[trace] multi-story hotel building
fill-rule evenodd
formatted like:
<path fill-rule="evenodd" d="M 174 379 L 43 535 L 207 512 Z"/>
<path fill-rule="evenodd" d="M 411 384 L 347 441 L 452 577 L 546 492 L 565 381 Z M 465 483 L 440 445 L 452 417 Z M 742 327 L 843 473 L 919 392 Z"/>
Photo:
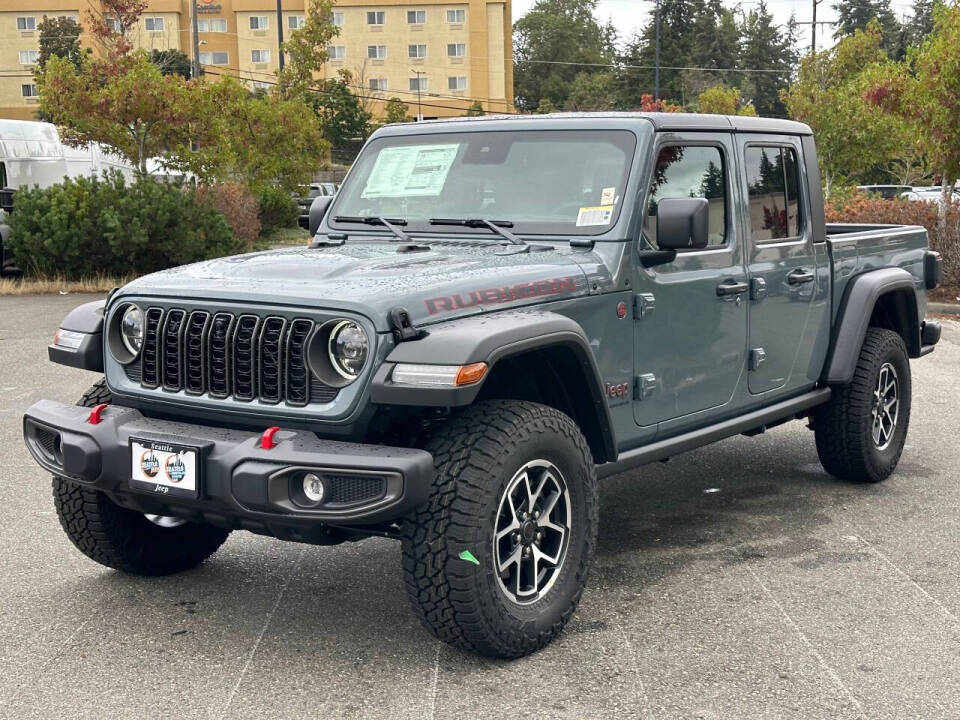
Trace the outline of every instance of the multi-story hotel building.
<path fill-rule="evenodd" d="M 418 102 L 424 118 L 461 115 L 478 99 L 486 111 L 512 111 L 513 92 L 510 0 L 381 0 L 373 5 L 360 0 L 338 0 L 332 18 L 341 31 L 329 46 L 330 59 L 323 73 L 332 78 L 342 69 L 351 71 L 353 89 L 375 113 L 387 98 L 396 97 L 408 103 L 410 116 L 417 116 Z M 199 59 L 207 74 L 230 74 L 265 87 L 274 81 L 279 59 L 279 21 L 285 37 L 304 20 L 308 0 L 282 0 L 282 19 L 277 18 L 276 0 L 197 0 Z M 38 102 L 32 73 L 39 49 L 39 26 L 44 17 L 70 16 L 85 26 L 90 8 L 99 8 L 99 0 L 1 0 L 0 5 L 0 118 L 33 119 Z M 178 49 L 193 58 L 193 42 L 190 0 L 152 0 L 128 37 L 135 47 L 146 49 Z M 86 31 L 81 36 L 82 45 L 99 50 Z"/>

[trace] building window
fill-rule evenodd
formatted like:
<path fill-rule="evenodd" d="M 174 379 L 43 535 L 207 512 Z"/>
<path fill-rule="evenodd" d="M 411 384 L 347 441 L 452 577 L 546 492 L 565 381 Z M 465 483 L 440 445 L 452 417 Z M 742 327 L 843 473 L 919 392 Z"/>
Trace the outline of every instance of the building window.
<path fill-rule="evenodd" d="M 121 32 L 121 25 L 119 19 L 115 17 L 108 17 L 103 19 L 107 26 L 113 33 L 117 33 Z"/>
<path fill-rule="evenodd" d="M 330 60 L 345 60 L 345 46 L 328 46 L 328 56 Z"/>
<path fill-rule="evenodd" d="M 367 47 L 368 55 L 368 59 L 384 60 L 387 54 L 387 49 L 385 45 L 373 45 Z"/>
<path fill-rule="evenodd" d="M 272 86 L 270 82 L 257 81 L 253 81 L 253 87 L 257 90 L 270 90 Z"/>
<path fill-rule="evenodd" d="M 366 13 L 367 23 L 369 25 L 385 25 L 385 11 L 369 11 Z"/>
<path fill-rule="evenodd" d="M 463 43 L 448 43 L 447 46 L 447 53 L 448 57 L 464 57 L 466 53 L 466 45 Z"/>
<path fill-rule="evenodd" d="M 229 56 L 227 51 L 215 51 L 213 52 L 201 52 L 199 55 L 201 65 L 227 65 L 229 61 Z"/>
<path fill-rule="evenodd" d="M 251 30 L 267 30 L 269 27 L 269 16 L 251 16 L 249 19 L 249 25 Z"/>
<path fill-rule="evenodd" d="M 208 19 L 198 19 L 198 32 L 212 32 L 223 33 L 227 32 L 227 23 L 226 19 L 220 18 L 210 18 Z"/>
<path fill-rule="evenodd" d="M 466 91 L 467 79 L 465 76 L 458 76 L 454 77 L 448 77 L 448 89 L 455 91 Z"/>
<path fill-rule="evenodd" d="M 427 44 L 412 44 L 408 46 L 408 58 L 426 58 Z"/>
<path fill-rule="evenodd" d="M 344 24 L 344 13 L 341 11 L 334 11 L 331 15 L 331 24 L 337 27 L 342 27 Z"/>
<path fill-rule="evenodd" d="M 145 27 L 148 32 L 160 32 L 164 30 L 164 18 L 160 17 L 148 17 L 144 19 Z"/>
<path fill-rule="evenodd" d="M 270 49 L 253 49 L 251 52 L 251 62 L 256 64 L 269 63 L 270 61 Z"/>
<path fill-rule="evenodd" d="M 693 146 L 671 145 L 660 149 L 657 159 L 647 203 L 647 215 L 644 226 L 644 234 L 656 244 L 656 216 L 659 201 L 668 198 L 705 198 L 708 202 L 708 247 L 718 247 L 726 244 L 727 206 L 727 170 L 721 150 L 713 146 Z"/>
<path fill-rule="evenodd" d="M 426 10 L 409 10 L 407 13 L 407 23 L 412 24 L 421 25 L 426 23 Z"/>
<path fill-rule="evenodd" d="M 25 17 L 17 17 L 17 29 L 20 31 L 34 31 L 36 28 L 36 17 L 32 16 Z"/>
<path fill-rule="evenodd" d="M 388 88 L 388 83 L 386 78 L 371 78 L 369 81 L 369 90 L 376 92 L 386 92 Z"/>
<path fill-rule="evenodd" d="M 23 84 L 21 87 L 22 95 L 24 98 L 28 98 L 37 97 L 39 95 L 36 84 Z"/>
<path fill-rule="evenodd" d="M 801 234 L 799 195 L 800 180 L 796 154 L 793 148 L 774 146 L 748 146 L 744 155 L 749 201 L 749 214 L 751 226 L 751 236 L 754 242 L 760 242 L 795 237 Z"/>
<path fill-rule="evenodd" d="M 410 91 L 418 91 L 423 92 L 427 90 L 428 85 L 427 78 L 422 76 L 415 78 L 409 78 L 409 87 Z"/>
<path fill-rule="evenodd" d="M 33 65 L 37 63 L 39 51 L 35 50 L 21 50 L 19 53 L 19 63 L 22 65 Z"/>
<path fill-rule="evenodd" d="M 56 18 L 61 21 L 68 20 L 75 22 L 79 20 L 77 15 L 69 14 L 71 15 L 60 15 Z"/>
<path fill-rule="evenodd" d="M 452 24 L 463 24 L 465 21 L 465 9 L 457 9 L 455 10 L 446 10 L 447 23 Z"/>
<path fill-rule="evenodd" d="M 300 29 L 304 26 L 305 22 L 305 16 L 301 15 L 292 15 L 288 17 L 288 25 L 289 29 L 294 30 Z"/>

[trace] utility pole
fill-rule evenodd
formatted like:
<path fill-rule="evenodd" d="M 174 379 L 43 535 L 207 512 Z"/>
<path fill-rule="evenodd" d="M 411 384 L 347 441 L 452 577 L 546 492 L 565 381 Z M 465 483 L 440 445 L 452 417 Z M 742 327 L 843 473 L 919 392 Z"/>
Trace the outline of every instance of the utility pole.
<path fill-rule="evenodd" d="M 656 0 L 655 5 L 655 87 L 654 100 L 658 102 L 659 98 L 660 57 L 660 0 Z"/>
<path fill-rule="evenodd" d="M 279 68 L 281 71 L 284 67 L 284 56 L 282 47 L 284 42 L 282 8 L 282 0 L 277 0 L 276 7 L 278 34 L 278 46 Z"/>
<path fill-rule="evenodd" d="M 199 53 L 198 8 L 196 0 L 191 0 L 192 6 L 192 17 L 191 22 L 193 53 L 193 78 L 199 78 L 203 71 L 200 62 Z"/>
<path fill-rule="evenodd" d="M 424 71 L 419 71 L 411 68 L 411 72 L 415 73 L 417 77 L 417 89 L 418 107 L 417 122 L 422 122 L 423 118 L 421 100 L 421 93 L 422 89 L 420 76 L 427 73 Z"/>
<path fill-rule="evenodd" d="M 820 25 L 831 26 L 836 24 L 836 21 L 817 21 L 817 6 L 824 0 L 812 0 L 812 21 L 806 22 L 796 22 L 797 25 L 811 25 L 811 46 L 810 50 L 811 54 L 815 54 L 817 51 L 817 40 L 816 42 L 817 26 Z"/>

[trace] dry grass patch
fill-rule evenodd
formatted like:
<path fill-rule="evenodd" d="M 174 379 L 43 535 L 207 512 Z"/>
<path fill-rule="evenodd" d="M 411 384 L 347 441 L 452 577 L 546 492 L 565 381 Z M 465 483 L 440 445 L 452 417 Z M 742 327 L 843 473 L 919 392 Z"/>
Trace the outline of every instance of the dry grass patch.
<path fill-rule="evenodd" d="M 119 278 L 114 276 L 100 275 L 79 280 L 67 280 L 61 277 L 48 277 L 0 278 L 0 296 L 40 294 L 93 293 L 105 293 L 132 280 L 133 276 Z"/>

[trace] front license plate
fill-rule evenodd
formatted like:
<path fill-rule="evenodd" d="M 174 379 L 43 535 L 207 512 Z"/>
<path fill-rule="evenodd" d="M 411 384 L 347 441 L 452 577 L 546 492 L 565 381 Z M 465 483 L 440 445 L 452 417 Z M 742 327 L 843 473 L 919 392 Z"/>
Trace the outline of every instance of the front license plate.
<path fill-rule="evenodd" d="M 163 495 L 178 497 L 198 497 L 198 449 L 163 442 L 137 439 L 130 439 L 131 459 L 131 486 L 137 489 Z"/>

